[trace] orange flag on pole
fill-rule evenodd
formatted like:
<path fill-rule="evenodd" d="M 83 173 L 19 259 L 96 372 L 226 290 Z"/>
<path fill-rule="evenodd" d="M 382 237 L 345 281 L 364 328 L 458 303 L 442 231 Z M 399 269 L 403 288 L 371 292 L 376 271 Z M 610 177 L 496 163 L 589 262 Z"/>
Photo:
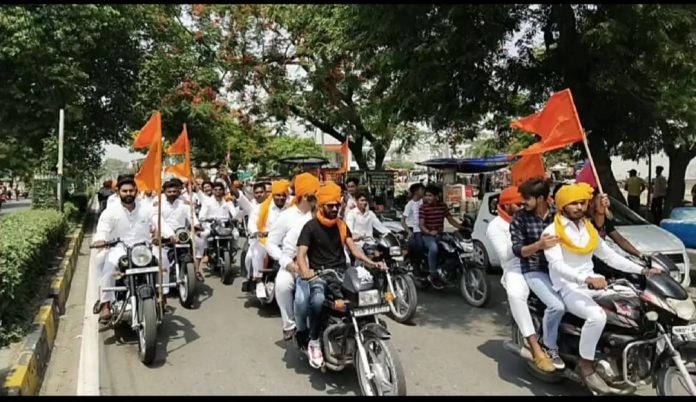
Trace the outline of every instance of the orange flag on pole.
<path fill-rule="evenodd" d="M 541 137 L 541 141 L 532 145 L 518 153 L 519 156 L 538 154 L 558 149 L 577 142 L 583 141 L 584 133 L 579 120 L 570 90 L 566 89 L 551 96 L 542 111 L 518 120 L 511 123 L 511 127 L 536 134 Z"/>
<path fill-rule="evenodd" d="M 133 148 L 138 149 L 148 147 L 152 145 L 155 140 L 161 140 L 161 114 L 157 110 L 139 132 L 135 139 L 133 144 Z"/>
<path fill-rule="evenodd" d="M 155 112 L 151 118 L 140 131 L 133 145 L 136 148 L 143 148 L 149 145 L 149 151 L 145 160 L 135 178 L 136 183 L 139 191 L 154 191 L 159 195 L 161 191 L 162 157 L 162 146 L 161 117 L 159 112 Z"/>
<path fill-rule="evenodd" d="M 186 178 L 190 180 L 192 179 L 192 173 L 190 155 L 190 145 L 186 126 L 184 123 L 182 132 L 175 142 L 166 150 L 167 154 L 172 155 L 178 155 L 183 154 L 185 155 L 185 159 L 183 163 L 167 167 L 166 171 L 175 175 Z"/>
<path fill-rule="evenodd" d="M 519 186 L 524 182 L 530 179 L 540 177 L 545 179 L 545 167 L 540 154 L 536 154 L 532 155 L 528 155 L 521 158 L 511 166 L 512 186 Z"/>

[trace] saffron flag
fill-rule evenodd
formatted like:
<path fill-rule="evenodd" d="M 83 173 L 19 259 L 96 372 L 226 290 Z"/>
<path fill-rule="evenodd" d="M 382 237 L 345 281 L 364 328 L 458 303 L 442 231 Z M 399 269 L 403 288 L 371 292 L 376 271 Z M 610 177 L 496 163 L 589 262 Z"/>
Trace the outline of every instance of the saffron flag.
<path fill-rule="evenodd" d="M 524 156 L 514 163 L 511 168 L 512 184 L 514 186 L 519 186 L 526 181 L 533 178 L 545 178 L 545 167 L 540 154 L 529 155 Z"/>
<path fill-rule="evenodd" d="M 133 145 L 136 148 L 143 148 L 149 145 L 149 151 L 146 158 L 137 174 L 135 175 L 135 179 L 138 190 L 143 192 L 154 191 L 159 195 L 161 191 L 162 159 L 162 145 L 161 122 L 161 117 L 159 112 L 155 112 L 151 118 L 140 131 Z"/>
<path fill-rule="evenodd" d="M 183 154 L 185 155 L 184 162 L 176 165 L 170 166 L 165 169 L 168 172 L 180 177 L 186 178 L 191 181 L 192 177 L 192 174 L 190 152 L 190 143 L 188 137 L 187 128 L 184 123 L 182 132 L 177 139 L 166 151 L 168 155 L 178 155 Z"/>

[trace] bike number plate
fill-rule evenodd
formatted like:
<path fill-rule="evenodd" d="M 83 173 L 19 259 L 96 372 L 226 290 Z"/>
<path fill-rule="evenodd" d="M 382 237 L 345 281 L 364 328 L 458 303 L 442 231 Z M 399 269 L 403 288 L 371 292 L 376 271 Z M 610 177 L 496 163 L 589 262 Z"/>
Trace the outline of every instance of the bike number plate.
<path fill-rule="evenodd" d="M 142 268 L 137 268 L 127 269 L 125 273 L 125 275 L 132 275 L 150 273 L 159 273 L 159 268 L 157 267 L 146 267 Z"/>
<path fill-rule="evenodd" d="M 389 305 L 384 305 L 380 306 L 368 307 L 362 308 L 358 308 L 353 310 L 353 315 L 356 317 L 360 317 L 378 314 L 386 313 L 390 311 Z"/>
<path fill-rule="evenodd" d="M 688 338 L 695 338 L 696 336 L 696 324 L 689 324 L 691 325 L 681 326 L 674 326 L 672 329 L 673 334 Z"/>

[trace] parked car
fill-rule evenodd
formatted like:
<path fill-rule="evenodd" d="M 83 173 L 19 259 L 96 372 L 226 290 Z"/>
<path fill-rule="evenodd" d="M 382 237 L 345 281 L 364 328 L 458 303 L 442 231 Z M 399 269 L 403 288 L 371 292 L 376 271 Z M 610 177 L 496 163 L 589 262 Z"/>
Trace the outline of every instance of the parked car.
<path fill-rule="evenodd" d="M 680 276 L 678 280 L 686 289 L 690 284 L 690 263 L 685 246 L 678 237 L 658 226 L 651 224 L 619 201 L 610 196 L 611 208 L 617 231 L 634 245 L 640 251 L 646 254 L 661 253 L 671 259 L 680 270 Z M 481 264 L 488 268 L 500 268 L 500 261 L 486 235 L 487 225 L 497 214 L 497 203 L 500 192 L 492 192 L 485 194 L 475 220 L 473 233 L 475 258 Z M 626 255 L 608 236 L 605 240 L 612 248 L 621 254 Z"/>
<path fill-rule="evenodd" d="M 665 219 L 661 221 L 660 226 L 676 236 L 683 242 L 686 247 L 686 251 L 690 262 L 691 271 L 696 270 L 696 207 L 682 207 L 673 209 L 669 219 Z"/>

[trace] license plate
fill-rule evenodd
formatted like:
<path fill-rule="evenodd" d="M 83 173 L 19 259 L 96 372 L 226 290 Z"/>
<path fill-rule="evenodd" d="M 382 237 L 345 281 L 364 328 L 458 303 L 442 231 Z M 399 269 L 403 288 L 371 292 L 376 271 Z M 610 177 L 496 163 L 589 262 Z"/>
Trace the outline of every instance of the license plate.
<path fill-rule="evenodd" d="M 404 257 L 402 256 L 396 256 L 392 257 L 393 260 L 398 262 L 402 262 L 404 261 Z"/>
<path fill-rule="evenodd" d="M 386 313 L 390 311 L 389 305 L 384 305 L 380 306 L 368 307 L 362 308 L 358 308 L 353 310 L 353 315 L 356 317 L 360 317 L 379 314 Z"/>
<path fill-rule="evenodd" d="M 689 324 L 691 325 L 683 326 L 676 326 L 672 327 L 672 331 L 674 335 L 685 336 L 692 336 L 692 337 L 696 335 L 696 324 Z"/>
<path fill-rule="evenodd" d="M 150 273 L 159 273 L 159 268 L 157 267 L 146 267 L 142 268 L 137 268 L 127 269 L 125 273 L 125 275 L 132 275 Z"/>

